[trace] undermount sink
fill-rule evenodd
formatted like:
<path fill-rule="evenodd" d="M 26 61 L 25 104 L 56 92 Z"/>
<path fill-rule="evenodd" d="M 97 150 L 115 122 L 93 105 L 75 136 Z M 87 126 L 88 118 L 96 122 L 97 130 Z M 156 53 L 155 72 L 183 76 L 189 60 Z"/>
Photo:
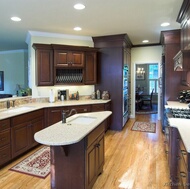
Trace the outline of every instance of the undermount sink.
<path fill-rule="evenodd" d="M 13 113 L 22 112 L 28 110 L 30 110 L 34 108 L 34 106 L 24 106 L 20 107 L 17 107 L 9 109 L 6 110 L 1 112 L 2 113 Z"/>
<path fill-rule="evenodd" d="M 91 117 L 83 116 L 79 116 L 69 121 L 68 123 L 77 124 L 86 124 L 84 125 L 90 124 L 96 120 L 96 117 Z"/>

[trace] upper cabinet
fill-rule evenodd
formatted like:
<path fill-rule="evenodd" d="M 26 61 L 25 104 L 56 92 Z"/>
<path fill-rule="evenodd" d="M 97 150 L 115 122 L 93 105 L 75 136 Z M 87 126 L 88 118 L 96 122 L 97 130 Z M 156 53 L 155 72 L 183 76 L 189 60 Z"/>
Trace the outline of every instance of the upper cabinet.
<path fill-rule="evenodd" d="M 181 50 L 175 55 L 174 60 L 174 70 L 177 71 L 189 71 L 190 69 L 189 63 L 190 53 L 190 1 L 188 0 L 184 0 L 179 12 L 177 19 L 177 23 L 178 21 L 181 25 Z"/>
<path fill-rule="evenodd" d="M 59 50 L 55 50 L 54 55 L 54 62 L 55 66 L 68 67 L 84 67 L 84 52 L 65 51 Z"/>
<path fill-rule="evenodd" d="M 80 46 L 59 45 L 55 44 L 48 45 L 38 44 L 32 44 L 36 51 L 36 56 L 37 78 L 36 76 L 38 86 L 64 85 L 73 85 L 96 84 L 97 78 L 97 53 L 98 49 L 96 48 Z M 47 51 L 47 47 L 49 47 L 49 51 Z M 51 80 L 51 82 L 47 82 Z"/>
<path fill-rule="evenodd" d="M 52 45 L 40 44 L 33 44 L 33 48 L 35 49 L 36 53 L 36 59 L 35 57 L 36 65 L 36 85 L 39 86 L 52 86 L 54 85 L 53 70 L 53 50 L 51 46 Z"/>

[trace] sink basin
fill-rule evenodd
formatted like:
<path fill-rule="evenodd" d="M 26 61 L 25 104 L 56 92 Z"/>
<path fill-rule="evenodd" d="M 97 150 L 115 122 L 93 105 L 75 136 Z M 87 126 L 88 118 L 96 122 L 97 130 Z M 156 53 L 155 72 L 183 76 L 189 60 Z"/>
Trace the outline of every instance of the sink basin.
<path fill-rule="evenodd" d="M 68 123 L 77 124 L 86 124 L 84 125 L 90 124 L 96 120 L 96 117 L 89 117 L 83 116 L 79 116 L 75 118 L 68 122 Z"/>
<path fill-rule="evenodd" d="M 34 108 L 33 106 L 21 106 L 23 107 L 18 107 L 6 110 L 1 112 L 2 113 L 13 113 L 22 112 L 28 110 L 30 110 Z"/>

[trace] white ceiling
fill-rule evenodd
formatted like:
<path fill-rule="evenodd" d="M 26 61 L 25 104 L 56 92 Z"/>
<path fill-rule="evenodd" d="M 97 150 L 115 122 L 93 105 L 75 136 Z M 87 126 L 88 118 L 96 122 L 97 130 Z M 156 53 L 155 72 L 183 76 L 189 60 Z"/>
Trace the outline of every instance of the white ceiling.
<path fill-rule="evenodd" d="M 142 40 L 147 39 L 152 43 L 159 43 L 160 39 L 160 31 L 176 29 L 180 28 L 180 24 L 175 21 L 177 17 L 183 0 L 0 0 L 0 51 L 19 49 L 26 49 L 27 45 L 25 41 L 28 31 L 36 31 L 78 35 L 87 36 L 98 36 L 118 34 L 127 33 L 133 44 L 133 45 L 142 44 Z M 75 10 L 72 6 L 76 3 L 82 3 L 87 7 L 83 10 Z M 22 22 L 14 22 L 9 19 L 13 16 L 17 16 L 21 18 Z M 164 28 L 159 25 L 163 22 L 170 22 L 170 26 Z M 76 26 L 81 26 L 82 30 L 77 32 L 72 29 Z"/>

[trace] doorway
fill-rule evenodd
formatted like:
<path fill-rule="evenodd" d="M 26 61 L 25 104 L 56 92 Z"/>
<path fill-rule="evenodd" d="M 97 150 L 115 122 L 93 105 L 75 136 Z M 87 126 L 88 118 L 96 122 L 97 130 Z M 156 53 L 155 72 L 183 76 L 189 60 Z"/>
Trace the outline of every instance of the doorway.
<path fill-rule="evenodd" d="M 143 64 L 136 64 L 135 71 L 135 114 L 153 114 L 158 113 L 158 92 L 159 90 L 158 85 L 158 81 L 159 73 L 158 63 L 147 63 Z"/>

